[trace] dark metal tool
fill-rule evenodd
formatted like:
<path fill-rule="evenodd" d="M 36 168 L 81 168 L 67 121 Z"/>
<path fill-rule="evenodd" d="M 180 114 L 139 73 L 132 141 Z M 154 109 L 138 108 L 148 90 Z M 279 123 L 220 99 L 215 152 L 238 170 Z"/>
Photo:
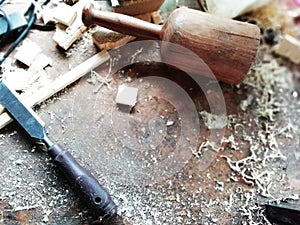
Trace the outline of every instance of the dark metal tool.
<path fill-rule="evenodd" d="M 266 208 L 266 215 L 269 220 L 283 225 L 299 225 L 300 223 L 300 207 L 295 205 L 289 204 L 269 204 L 265 206 Z"/>
<path fill-rule="evenodd" d="M 116 206 L 108 193 L 99 183 L 94 176 L 77 162 L 68 151 L 58 144 L 54 144 L 47 136 L 45 130 L 45 124 L 32 109 L 22 104 L 22 103 L 13 91 L 8 88 L 1 80 L 0 83 L 0 102 L 12 116 L 27 132 L 32 138 L 42 141 L 46 145 L 49 154 L 57 166 L 66 177 L 82 199 L 88 206 L 94 217 L 111 217 L 116 215 L 117 211 Z"/>

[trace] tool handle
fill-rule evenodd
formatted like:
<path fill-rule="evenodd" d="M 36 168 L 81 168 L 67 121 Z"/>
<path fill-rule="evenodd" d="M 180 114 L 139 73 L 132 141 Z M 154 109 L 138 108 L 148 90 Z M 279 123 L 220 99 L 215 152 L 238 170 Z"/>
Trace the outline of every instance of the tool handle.
<path fill-rule="evenodd" d="M 57 166 L 66 177 L 82 199 L 89 207 L 93 213 L 95 217 L 111 217 L 116 215 L 117 210 L 115 204 L 108 193 L 92 174 L 87 170 L 81 166 L 71 154 L 61 146 L 57 144 L 55 144 L 50 147 L 48 152 Z"/>
<path fill-rule="evenodd" d="M 84 7 L 82 15 L 82 21 L 86 26 L 97 25 L 125 34 L 148 39 L 154 39 L 158 40 L 161 39 L 162 27 L 159 25 L 153 24 L 133 17 L 118 13 L 103 11 L 97 10 L 92 4 L 88 4 L 88 5 Z"/>

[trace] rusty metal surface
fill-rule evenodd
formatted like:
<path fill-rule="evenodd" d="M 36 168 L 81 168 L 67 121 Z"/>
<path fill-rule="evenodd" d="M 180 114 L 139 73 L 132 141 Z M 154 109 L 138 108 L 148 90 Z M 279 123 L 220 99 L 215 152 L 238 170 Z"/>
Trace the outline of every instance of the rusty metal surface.
<path fill-rule="evenodd" d="M 222 96 L 210 81 L 203 80 L 206 93 L 199 89 L 198 85 L 183 72 L 154 61 L 160 61 L 159 49 L 156 42 L 131 52 L 113 52 L 111 61 L 95 70 L 98 80 L 89 74 L 40 106 L 36 110 L 45 122 L 50 136 L 70 149 L 82 164 L 89 168 L 111 193 L 119 208 L 119 217 L 104 224 L 253 224 L 268 224 L 261 205 L 266 202 L 277 200 L 291 201 L 299 204 L 299 136 L 300 132 L 298 120 L 299 110 L 300 74 L 299 67 L 270 53 L 266 45 L 261 48 L 261 63 L 257 64 L 246 80 L 241 85 L 235 86 L 220 84 Z M 43 224 L 100 224 L 90 217 L 86 209 L 77 198 L 72 189 L 60 176 L 42 147 L 30 142 L 27 136 L 15 122 L 0 132 L 0 223 L 8 225 Z M 87 39 L 80 40 L 69 52 L 68 56 L 53 45 L 50 34 L 33 32 L 29 35 L 39 43 L 49 43 L 40 47 L 55 60 L 53 67 L 47 68 L 49 74 L 55 77 L 84 60 L 97 51 Z M 137 87 L 139 91 L 138 101 L 130 114 L 124 114 L 116 109 L 115 100 L 117 88 L 121 84 Z M 174 157 L 172 163 L 179 159 L 179 167 L 171 167 L 175 164 L 164 164 L 175 148 L 177 143 L 185 143 L 181 146 L 190 148 L 189 143 L 195 141 L 195 129 L 198 133 L 194 147 Z M 193 104 L 191 110 L 180 110 L 191 105 L 174 89 L 165 91 L 160 79 L 149 79 L 153 76 L 175 82 Z M 211 113 L 211 98 L 217 99 L 223 96 L 227 114 L 215 116 Z M 134 59 L 140 61 L 107 76 L 121 61 L 119 53 L 122 59 Z M 213 130 L 219 142 L 210 142 L 209 138 Z M 196 110 L 198 118 L 193 118 L 193 110 Z M 166 165 L 167 167 L 150 167 L 154 165 Z M 184 137 L 185 141 L 179 142 L 180 135 Z"/>

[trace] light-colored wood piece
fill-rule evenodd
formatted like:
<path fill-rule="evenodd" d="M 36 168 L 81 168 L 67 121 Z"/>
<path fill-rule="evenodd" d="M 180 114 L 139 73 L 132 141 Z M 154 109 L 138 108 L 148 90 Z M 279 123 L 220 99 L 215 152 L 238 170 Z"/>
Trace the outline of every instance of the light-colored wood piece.
<path fill-rule="evenodd" d="M 278 45 L 275 46 L 275 53 L 281 56 L 285 57 L 289 59 L 294 63 L 296 64 L 300 64 L 300 40 L 297 39 L 287 34 L 282 37 L 281 37 L 279 42 Z"/>
<path fill-rule="evenodd" d="M 73 43 L 81 38 L 83 34 L 87 29 L 87 28 L 82 22 L 81 16 L 83 7 L 87 4 L 91 2 L 91 0 L 81 0 L 73 6 L 72 7 L 75 12 L 76 10 L 76 18 L 74 22 L 68 27 L 69 26 L 64 26 L 60 24 L 57 25 L 55 35 L 54 33 L 53 40 L 54 42 L 65 50 L 69 49 Z"/>
<path fill-rule="evenodd" d="M 18 50 L 14 56 L 14 58 L 18 60 L 29 67 L 30 67 L 32 63 L 42 51 L 40 47 L 32 41 L 28 39 L 22 43 L 22 44 L 18 49 Z"/>
<path fill-rule="evenodd" d="M 136 16 L 134 15 L 139 15 L 147 13 L 150 13 L 154 11 L 157 11 L 160 7 L 163 4 L 164 0 L 119 0 L 120 6 L 112 8 L 115 12 Z"/>
<path fill-rule="evenodd" d="M 66 4 L 59 4 L 59 6 L 54 9 L 54 11 L 53 18 L 58 22 L 67 26 L 71 26 L 77 16 L 77 12 L 75 8 Z"/>
<path fill-rule="evenodd" d="M 116 103 L 127 107 L 129 108 L 133 107 L 136 103 L 137 101 L 138 89 L 134 87 L 129 87 L 123 84 L 118 87 L 118 90 L 116 98 Z"/>
<path fill-rule="evenodd" d="M 163 24 L 163 21 L 159 12 L 157 11 L 153 12 L 152 11 L 151 16 L 152 20 L 154 24 L 158 24 L 159 25 Z"/>
<path fill-rule="evenodd" d="M 101 50 L 108 50 L 117 48 L 124 45 L 130 41 L 134 40 L 136 38 L 135 37 L 123 34 L 101 27 L 98 30 L 92 34 L 92 39 L 94 44 Z"/>
<path fill-rule="evenodd" d="M 32 96 L 22 99 L 28 106 L 32 107 L 44 101 L 63 89 L 89 72 L 105 62 L 111 58 L 107 51 L 103 51 L 98 53 L 71 70 L 63 75 L 59 77 L 51 83 L 45 87 L 39 90 Z M 0 115 L 0 129 L 1 129 L 14 120 L 8 115 L 9 114 L 5 112 Z"/>
<path fill-rule="evenodd" d="M 56 22 L 54 18 L 53 19 L 54 11 L 56 11 L 52 8 L 47 7 L 43 9 L 42 14 L 42 19 L 45 25 L 46 24 L 50 23 L 54 23 Z"/>
<path fill-rule="evenodd" d="M 69 28 L 61 26 L 62 25 L 57 25 L 56 27 L 56 31 L 53 37 L 53 41 L 58 45 L 65 50 L 69 49 L 74 42 L 80 39 L 87 28 L 83 25 L 77 26 L 73 26 L 73 25 Z"/>
<path fill-rule="evenodd" d="M 112 7 L 116 7 L 120 6 L 119 1 L 117 0 L 110 0 L 111 2 Z"/>

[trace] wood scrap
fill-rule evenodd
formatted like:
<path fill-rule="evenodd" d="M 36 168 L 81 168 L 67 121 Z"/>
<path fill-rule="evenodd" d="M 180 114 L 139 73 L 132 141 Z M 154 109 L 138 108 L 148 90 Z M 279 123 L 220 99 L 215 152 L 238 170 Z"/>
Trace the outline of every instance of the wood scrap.
<path fill-rule="evenodd" d="M 51 8 L 46 6 L 43 10 L 42 13 L 42 20 L 44 24 L 52 23 L 56 23 L 56 20 L 55 20 L 53 15 L 55 14 L 55 8 Z"/>
<path fill-rule="evenodd" d="M 92 34 L 92 38 L 93 42 L 99 49 L 104 50 L 108 50 L 117 48 L 135 39 L 135 37 L 123 34 L 101 27 L 98 30 Z"/>
<path fill-rule="evenodd" d="M 152 20 L 154 24 L 158 24 L 159 25 L 163 24 L 163 21 L 159 12 L 160 11 L 154 11 L 156 12 L 152 12 L 151 15 Z"/>
<path fill-rule="evenodd" d="M 55 43 L 65 50 L 69 49 L 74 42 L 82 37 L 83 33 L 85 32 L 87 28 L 83 25 L 72 25 L 72 26 L 68 28 L 64 26 L 58 25 L 57 24 L 55 35 L 54 33 L 53 39 Z"/>
<path fill-rule="evenodd" d="M 32 107 L 42 102 L 52 96 L 83 76 L 90 71 L 107 61 L 111 56 L 105 51 L 103 51 L 93 56 L 76 67 L 63 75 L 59 77 L 51 83 L 45 87 L 44 87 L 39 90 L 33 95 L 25 97 L 21 95 L 21 97 L 28 106 Z M 8 113 L 4 112 L 0 115 L 0 129 L 4 127 L 8 124 L 13 120 Z"/>
<path fill-rule="evenodd" d="M 300 49 L 300 40 L 297 39 L 291 36 L 286 34 L 280 39 L 278 45 L 275 46 L 275 53 L 281 56 L 285 57 L 289 59 L 294 63 L 296 64 L 300 64 L 300 53 L 299 55 Z"/>
<path fill-rule="evenodd" d="M 54 9 L 54 13 L 53 18 L 58 22 L 67 26 L 71 26 L 77 16 L 78 16 L 75 8 L 71 6 L 64 4 L 60 4 L 59 6 Z"/>
<path fill-rule="evenodd" d="M 76 17 L 72 24 L 68 26 L 61 24 L 62 23 L 57 24 L 56 31 L 53 37 L 54 42 L 65 50 L 69 49 L 74 42 L 82 37 L 83 33 L 87 30 L 87 27 L 82 23 L 81 16 L 82 10 L 84 6 L 90 2 L 92 1 L 90 0 L 82 0 L 75 4 L 76 5 L 70 6 L 73 9 L 71 10 L 76 12 Z"/>
<path fill-rule="evenodd" d="M 111 0 L 111 3 L 112 7 L 116 7 L 120 6 L 119 1 L 117 0 Z"/>
<path fill-rule="evenodd" d="M 18 60 L 29 67 L 30 67 L 32 63 L 38 56 L 42 51 L 40 47 L 32 41 L 28 39 L 25 39 L 22 44 L 18 49 L 18 50 L 15 55 L 14 58 Z"/>
<path fill-rule="evenodd" d="M 119 107 L 123 109 L 125 106 L 127 112 L 130 112 L 131 108 L 135 105 L 137 101 L 138 89 L 133 87 L 129 87 L 123 84 L 118 87 L 118 90 L 116 98 L 116 102 Z"/>
<path fill-rule="evenodd" d="M 154 12 L 152 11 L 157 11 L 160 7 L 163 4 L 164 0 L 155 0 L 157 1 L 149 0 L 119 0 L 120 6 L 116 7 L 113 7 L 113 10 L 116 12 L 125 14 L 130 15 L 139 15 Z"/>

